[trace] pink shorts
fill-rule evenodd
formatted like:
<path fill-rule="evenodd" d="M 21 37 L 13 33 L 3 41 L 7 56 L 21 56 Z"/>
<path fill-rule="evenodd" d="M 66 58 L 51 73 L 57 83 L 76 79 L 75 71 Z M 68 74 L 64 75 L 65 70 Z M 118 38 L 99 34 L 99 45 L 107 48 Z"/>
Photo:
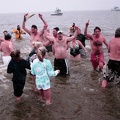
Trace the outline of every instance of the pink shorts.
<path fill-rule="evenodd" d="M 96 69 L 100 63 L 103 63 L 103 66 L 105 64 L 104 61 L 104 57 L 103 53 L 98 54 L 100 55 L 91 54 L 91 60 L 93 68 Z"/>

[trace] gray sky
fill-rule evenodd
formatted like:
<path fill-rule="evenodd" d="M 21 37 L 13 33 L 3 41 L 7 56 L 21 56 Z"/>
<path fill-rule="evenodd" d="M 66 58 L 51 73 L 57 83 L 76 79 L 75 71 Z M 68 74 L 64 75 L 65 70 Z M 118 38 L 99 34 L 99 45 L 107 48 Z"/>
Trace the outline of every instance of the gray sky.
<path fill-rule="evenodd" d="M 68 11 L 85 10 L 109 10 L 115 6 L 116 6 L 120 7 L 120 0 L 1 0 L 0 7 L 0 13 L 13 13 L 24 12 L 22 13 L 29 12 L 46 12 L 53 11 L 58 7 L 63 11 Z"/>

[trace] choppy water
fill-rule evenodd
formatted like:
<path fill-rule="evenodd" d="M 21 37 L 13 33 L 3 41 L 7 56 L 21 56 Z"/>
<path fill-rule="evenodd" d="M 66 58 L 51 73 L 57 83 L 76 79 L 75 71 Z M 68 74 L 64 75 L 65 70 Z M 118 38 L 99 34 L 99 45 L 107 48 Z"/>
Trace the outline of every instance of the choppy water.
<path fill-rule="evenodd" d="M 112 84 L 106 89 L 101 89 L 101 82 L 102 74 L 97 72 L 93 71 L 89 59 L 89 51 L 86 59 L 83 59 L 79 62 L 74 61 L 70 61 L 70 76 L 66 77 L 56 77 L 51 79 L 51 85 L 52 105 L 48 107 L 42 107 L 38 100 L 39 95 L 33 91 L 33 82 L 28 74 L 24 91 L 23 98 L 22 102 L 17 103 L 13 95 L 13 91 L 11 79 L 12 75 L 6 74 L 6 67 L 0 67 L 0 119 L 3 120 L 43 120 L 89 120 L 120 120 L 120 96 L 119 98 L 120 91 L 119 86 Z M 57 26 L 61 28 L 65 33 L 68 33 L 68 29 L 70 25 L 74 22 L 84 31 L 85 22 L 90 19 L 90 24 L 88 30 L 91 34 L 95 26 L 99 26 L 102 30 L 102 34 L 106 37 L 108 41 L 114 34 L 115 29 L 120 26 L 120 12 L 102 11 L 82 11 L 80 12 L 66 12 L 61 16 L 50 16 L 50 13 L 43 13 L 43 17 L 44 17 L 48 24 L 50 29 Z M 0 14 L 0 20 L 1 18 L 0 24 L 1 28 L 0 29 L 1 37 L 3 31 L 6 30 L 10 31 L 15 28 L 18 24 L 22 25 L 23 15 L 25 14 Z M 23 35 L 24 41 L 14 41 L 15 48 L 20 48 L 22 52 L 22 57 L 26 58 L 30 50 L 29 43 L 29 35 Z M 29 29 L 32 24 L 36 24 L 40 29 L 43 24 L 39 19 L 37 15 L 32 18 L 28 20 L 26 24 Z M 52 63 L 54 58 L 51 52 L 48 56 Z M 105 61 L 107 62 L 108 58 L 106 49 L 104 49 L 105 53 Z M 88 44 L 90 42 L 85 42 Z"/>

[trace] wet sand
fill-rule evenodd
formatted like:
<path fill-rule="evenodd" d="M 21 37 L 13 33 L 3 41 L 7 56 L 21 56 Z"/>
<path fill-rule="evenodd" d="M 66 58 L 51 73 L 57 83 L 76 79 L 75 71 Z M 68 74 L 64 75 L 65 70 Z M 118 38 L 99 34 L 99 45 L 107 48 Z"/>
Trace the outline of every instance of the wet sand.
<path fill-rule="evenodd" d="M 51 90 L 52 104 L 49 106 L 42 106 L 38 99 L 39 98 L 39 94 L 33 90 L 34 86 L 33 82 L 30 77 L 29 72 L 26 80 L 26 84 L 24 90 L 24 91 L 21 102 L 16 102 L 13 93 L 12 83 L 11 79 L 12 75 L 6 73 L 6 68 L 2 67 L 1 69 L 0 67 L 0 119 L 3 120 L 94 120 L 119 120 L 120 118 L 120 96 L 119 98 L 120 91 L 119 86 L 112 84 L 107 88 L 102 90 L 101 85 L 102 73 L 97 72 L 92 70 L 91 61 L 90 63 L 89 56 L 89 51 L 87 57 L 87 58 L 83 59 L 79 62 L 74 61 L 70 61 L 70 76 L 60 76 L 51 78 Z M 49 59 L 53 62 L 54 57 L 52 56 L 52 52 L 48 54 Z M 27 54 L 24 51 L 23 49 L 22 54 L 24 58 Z M 107 62 L 107 58 L 106 56 L 106 60 Z"/>

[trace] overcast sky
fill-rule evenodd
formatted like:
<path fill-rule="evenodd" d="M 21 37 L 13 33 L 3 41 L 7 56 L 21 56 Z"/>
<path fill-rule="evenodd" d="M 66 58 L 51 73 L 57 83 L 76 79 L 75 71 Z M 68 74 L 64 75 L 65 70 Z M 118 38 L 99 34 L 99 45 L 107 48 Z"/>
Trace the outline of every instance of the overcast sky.
<path fill-rule="evenodd" d="M 0 13 L 16 13 L 23 12 L 21 13 L 30 12 L 46 12 L 53 11 L 58 7 L 63 11 L 68 11 L 85 10 L 109 10 L 115 6 L 116 6 L 120 7 L 120 0 L 0 0 L 1 1 L 0 4 Z"/>

